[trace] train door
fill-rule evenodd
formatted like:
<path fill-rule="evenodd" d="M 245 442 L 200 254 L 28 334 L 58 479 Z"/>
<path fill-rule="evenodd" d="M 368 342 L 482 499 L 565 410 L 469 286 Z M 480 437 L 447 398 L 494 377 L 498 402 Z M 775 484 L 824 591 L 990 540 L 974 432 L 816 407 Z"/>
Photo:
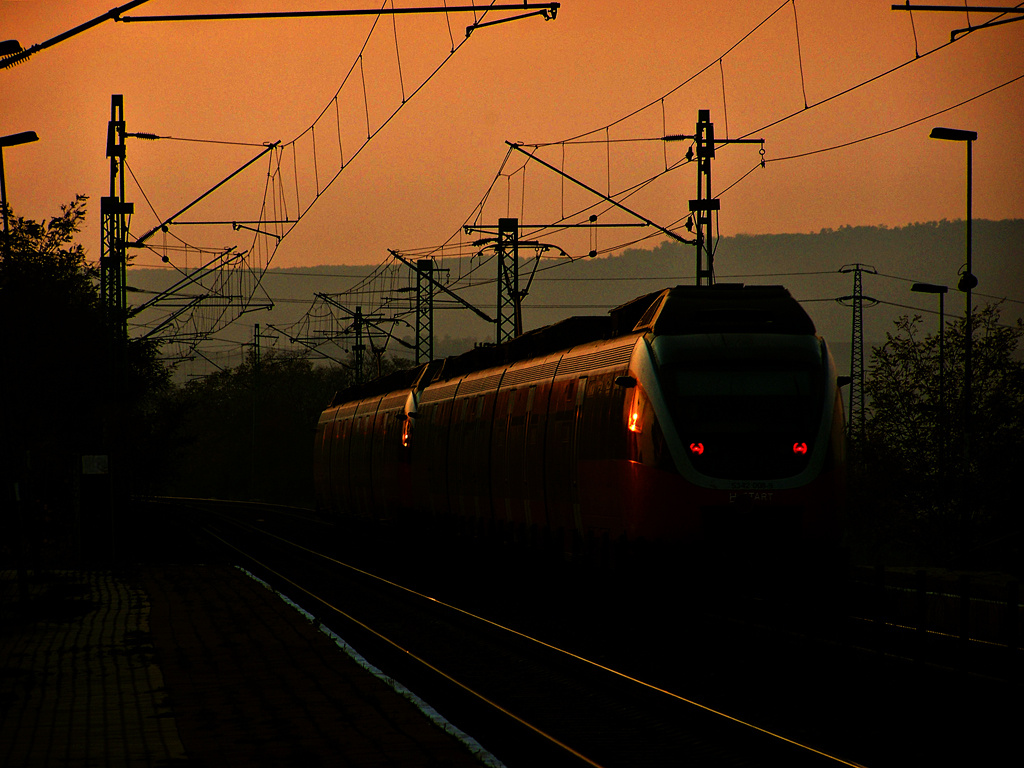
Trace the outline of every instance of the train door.
<path fill-rule="evenodd" d="M 330 509 L 333 505 L 330 489 L 331 463 L 331 451 L 333 435 L 336 423 L 337 409 L 332 409 L 324 412 L 321 416 L 318 424 L 316 438 L 314 442 L 315 490 L 315 496 L 318 509 Z"/>
<path fill-rule="evenodd" d="M 572 422 L 571 456 L 569 477 L 570 485 L 569 490 L 572 509 L 573 521 L 577 534 L 583 536 L 583 527 L 580 504 L 579 478 L 580 451 L 583 432 L 583 416 L 588 380 L 588 376 L 583 376 L 578 379 L 575 395 L 575 403 L 573 411 Z"/>
<path fill-rule="evenodd" d="M 361 402 L 355 417 L 353 433 L 351 439 L 350 460 L 353 495 L 353 505 L 355 513 L 362 516 L 372 516 L 374 508 L 374 490 L 371 482 L 373 461 L 373 438 L 374 424 L 381 399 L 381 396 Z"/>
<path fill-rule="evenodd" d="M 627 484 L 620 476 L 624 470 L 625 448 L 622 435 L 626 430 L 626 420 L 623 414 L 625 387 L 613 384 L 617 371 L 607 371 L 589 374 L 581 412 L 578 414 L 575 464 L 578 484 L 578 499 L 582 514 L 583 527 L 589 535 L 615 537 L 623 532 L 622 520 L 623 510 L 631 500 L 623 491 Z"/>
<path fill-rule="evenodd" d="M 486 389 L 474 397 L 472 417 L 467 425 L 468 429 L 466 490 L 469 494 L 470 514 L 478 521 L 478 525 L 487 526 L 493 518 L 494 513 L 491 496 L 491 462 L 493 421 L 497 416 L 494 411 L 496 391 L 496 387 Z"/>
<path fill-rule="evenodd" d="M 336 418 L 332 437 L 333 445 L 331 452 L 332 463 L 330 477 L 331 496 L 335 509 L 344 514 L 354 513 L 353 494 L 350 478 L 351 444 L 354 416 L 358 404 L 341 405 Z"/>
<path fill-rule="evenodd" d="M 407 467 L 401 461 L 402 452 L 401 435 L 402 423 L 398 416 L 403 415 L 408 393 L 404 391 L 397 391 L 384 396 L 379 405 L 371 429 L 371 449 L 372 453 L 370 483 L 374 490 L 372 515 L 380 519 L 391 519 L 400 507 L 403 497 L 408 491 L 409 481 Z"/>
<path fill-rule="evenodd" d="M 504 414 L 500 421 L 496 417 L 494 441 L 495 510 L 499 517 L 509 523 L 527 530 L 536 523 L 543 522 L 542 446 L 537 438 L 538 421 L 534 411 L 537 401 L 537 384 L 526 387 L 509 389 L 504 394 L 508 399 L 498 404 Z M 531 446 L 531 436 L 535 444 Z"/>
<path fill-rule="evenodd" d="M 448 483 L 452 513 L 457 517 L 469 517 L 470 508 L 467 489 L 468 481 L 469 446 L 470 434 L 469 421 L 474 418 L 476 407 L 475 396 L 470 395 L 454 400 L 452 410 L 448 468 Z"/>
<path fill-rule="evenodd" d="M 536 385 L 532 385 L 520 396 L 510 417 L 508 458 L 509 462 L 509 479 L 510 491 L 514 499 L 513 505 L 516 511 L 517 522 L 522 522 L 528 528 L 534 524 L 530 499 L 529 475 L 526 469 L 527 459 L 527 444 L 533 407 L 536 396 Z"/>
<path fill-rule="evenodd" d="M 513 420 L 516 403 L 517 389 L 500 390 L 496 396 L 493 423 L 492 446 L 493 453 L 491 465 L 493 474 L 492 478 L 493 506 L 497 519 L 506 522 L 512 522 L 515 517 L 514 506 L 517 495 L 514 486 L 513 454 L 514 450 Z"/>
<path fill-rule="evenodd" d="M 450 433 L 454 396 L 458 387 L 457 383 L 430 386 L 420 394 L 419 413 L 415 427 L 417 433 L 412 442 L 412 484 L 416 491 L 418 510 L 437 518 L 443 518 L 451 513 L 449 499 L 448 468 L 450 457 Z"/>
<path fill-rule="evenodd" d="M 552 387 L 549 380 L 536 385 L 531 386 L 527 394 L 526 417 L 522 464 L 523 468 L 523 480 L 522 491 L 525 516 L 528 522 L 549 528 L 556 525 L 549 516 L 546 492 L 546 436 Z"/>
<path fill-rule="evenodd" d="M 503 371 L 493 372 L 485 371 L 471 375 L 461 382 L 452 417 L 449 470 L 449 491 L 453 514 L 473 521 L 473 525 L 484 531 L 493 519 L 491 477 L 492 431 L 496 394 L 500 387 Z"/>
<path fill-rule="evenodd" d="M 579 418 L 586 393 L 586 377 L 556 380 L 552 385 L 545 468 L 546 497 L 550 525 L 556 529 L 562 529 L 569 535 L 581 532 L 582 524 L 579 503 L 578 472 L 577 462 L 580 446 Z"/>

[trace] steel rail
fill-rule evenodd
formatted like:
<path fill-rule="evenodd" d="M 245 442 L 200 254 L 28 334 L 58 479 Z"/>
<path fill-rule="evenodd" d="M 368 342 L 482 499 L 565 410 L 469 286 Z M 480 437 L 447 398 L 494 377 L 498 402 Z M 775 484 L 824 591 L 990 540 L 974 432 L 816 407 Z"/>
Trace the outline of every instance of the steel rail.
<path fill-rule="evenodd" d="M 452 611 L 608 673 L 616 677 L 728 721 L 831 761 L 852 768 L 863 768 L 859 763 L 851 762 L 780 734 L 708 706 L 656 685 L 642 680 L 524 633 L 379 576 L 248 523 L 222 515 L 240 527 L 244 527 L 369 578 Z M 390 644 L 504 713 L 592 765 L 598 765 L 495 704 L 481 695 L 449 677 L 396 643 L 386 638 L 286 577 L 281 576 L 286 581 L 336 612 L 376 635 Z M 257 562 L 255 558 L 225 541 L 228 546 Z M 260 562 L 269 572 L 277 573 Z"/>
<path fill-rule="evenodd" d="M 604 768 L 600 764 L 560 741 L 540 728 L 525 720 L 429 662 L 394 640 L 382 634 L 368 625 L 268 565 L 253 555 L 243 550 L 204 526 L 202 530 L 210 536 L 254 563 L 264 570 L 299 590 L 331 611 L 351 622 L 401 653 L 405 657 L 415 661 L 493 709 L 523 726 L 542 738 L 594 768 Z M 249 527 L 275 538 L 281 538 L 253 526 Z M 238 521 L 231 521 L 241 525 L 247 525 Z M 295 544 L 282 539 L 280 540 L 290 544 Z"/>

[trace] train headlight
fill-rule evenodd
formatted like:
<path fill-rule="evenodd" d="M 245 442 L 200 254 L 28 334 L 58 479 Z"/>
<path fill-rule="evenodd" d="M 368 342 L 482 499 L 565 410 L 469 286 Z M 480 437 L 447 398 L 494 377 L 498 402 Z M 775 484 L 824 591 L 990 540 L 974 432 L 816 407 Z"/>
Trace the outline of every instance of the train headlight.
<path fill-rule="evenodd" d="M 646 399 L 640 386 L 638 384 L 635 388 L 627 420 L 627 426 L 630 432 L 641 433 L 643 428 L 644 413 L 646 409 Z"/>
<path fill-rule="evenodd" d="M 633 432 L 639 432 L 643 430 L 640 422 L 640 414 L 638 409 L 633 409 L 630 414 L 628 425 L 629 430 Z"/>

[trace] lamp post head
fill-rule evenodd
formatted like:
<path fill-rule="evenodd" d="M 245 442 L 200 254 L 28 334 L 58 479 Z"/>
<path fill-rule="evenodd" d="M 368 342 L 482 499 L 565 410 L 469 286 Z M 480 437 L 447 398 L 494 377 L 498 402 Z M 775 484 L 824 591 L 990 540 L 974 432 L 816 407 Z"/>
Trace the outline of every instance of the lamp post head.
<path fill-rule="evenodd" d="M 929 135 L 929 138 L 956 141 L 973 141 L 977 139 L 978 132 L 940 127 L 934 127 Z"/>
<path fill-rule="evenodd" d="M 914 283 L 911 288 L 911 291 L 932 294 L 944 294 L 948 292 L 948 287 L 943 285 L 937 285 L 926 283 Z"/>
<path fill-rule="evenodd" d="M 29 143 L 38 141 L 38 135 L 33 131 L 24 132 L 0 137 L 0 147 L 6 147 Z"/>

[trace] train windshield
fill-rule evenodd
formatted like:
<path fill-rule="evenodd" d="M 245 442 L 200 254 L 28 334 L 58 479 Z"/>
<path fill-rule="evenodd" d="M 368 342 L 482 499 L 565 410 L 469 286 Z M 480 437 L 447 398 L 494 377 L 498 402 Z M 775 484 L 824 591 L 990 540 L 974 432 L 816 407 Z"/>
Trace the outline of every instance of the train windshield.
<path fill-rule="evenodd" d="M 813 336 L 741 334 L 733 335 L 702 335 L 658 338 L 655 345 L 662 388 L 683 446 L 695 469 L 704 474 L 717 478 L 758 480 L 789 477 L 800 473 L 807 466 L 817 435 L 822 412 L 825 367 L 820 342 Z"/>

